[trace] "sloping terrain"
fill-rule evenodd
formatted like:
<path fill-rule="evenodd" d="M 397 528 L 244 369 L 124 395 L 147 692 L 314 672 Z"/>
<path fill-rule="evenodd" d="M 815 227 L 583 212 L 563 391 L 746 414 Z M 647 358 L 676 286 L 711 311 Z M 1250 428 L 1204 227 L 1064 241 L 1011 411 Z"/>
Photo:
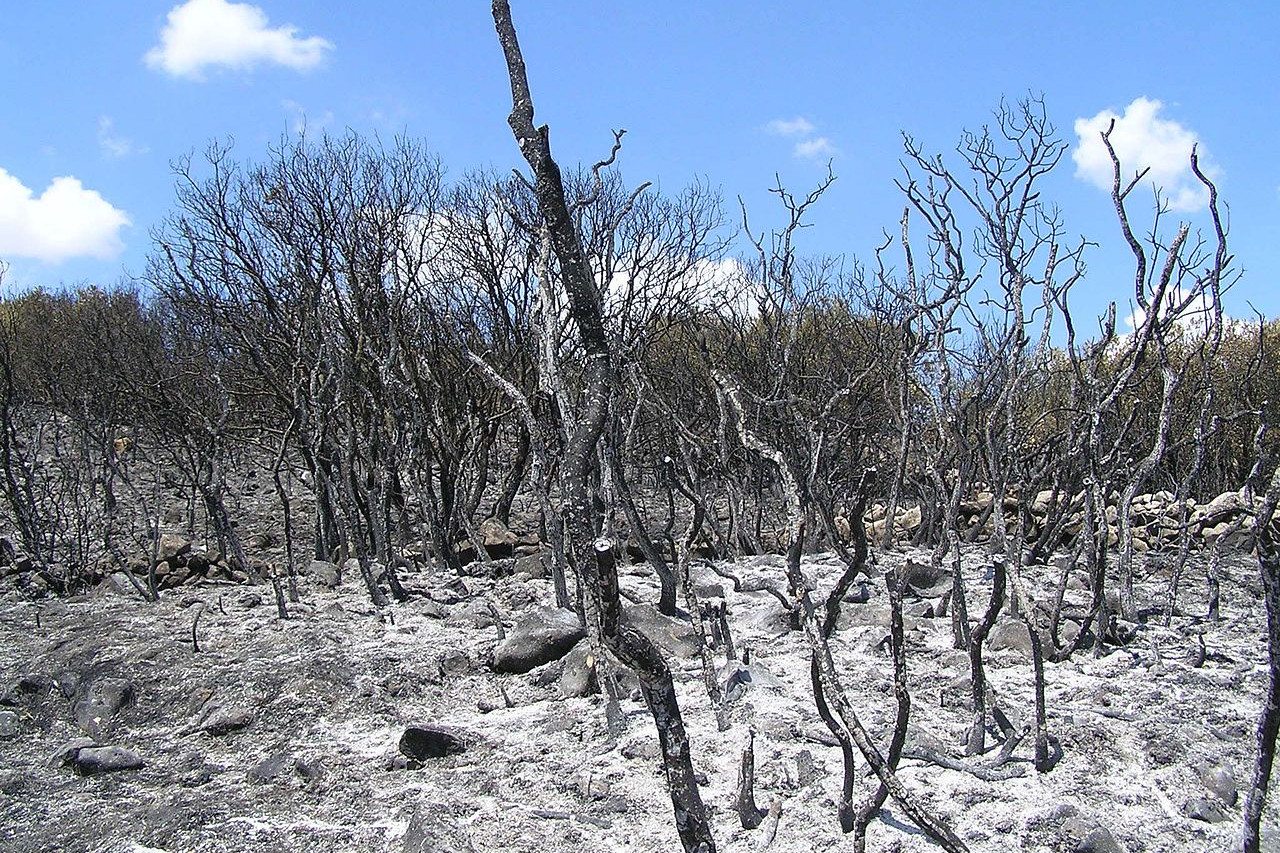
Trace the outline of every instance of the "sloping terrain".
<path fill-rule="evenodd" d="M 581 666 L 582 650 L 525 674 L 497 674 L 489 667 L 501 617 L 508 631 L 551 601 L 550 582 L 527 576 L 453 579 L 424 572 L 405 576 L 414 598 L 376 612 L 356 578 L 333 590 L 308 583 L 286 622 L 277 619 L 270 588 L 209 582 L 182 587 L 147 605 L 117 580 L 80 599 L 33 604 L 7 592 L 0 617 L 0 849 L 11 851 L 499 851 L 665 851 L 678 849 L 652 725 L 637 692 L 623 702 L 627 731 L 611 744 L 599 697 L 562 698 L 562 669 Z M 1054 770 L 1039 776 L 1029 767 L 1030 743 L 1015 752 L 1025 775 L 997 782 L 908 758 L 900 771 L 911 790 L 947 818 L 973 851 L 1221 851 L 1238 846 L 1240 809 L 1232 794 L 1250 778 L 1255 724 L 1267 673 L 1256 563 L 1242 554 L 1231 567 L 1219 623 L 1176 617 L 1171 628 L 1143 624 L 1128 645 L 1048 667 L 1050 726 L 1065 754 Z M 739 759 L 750 728 L 754 728 L 758 803 L 782 802 L 773 851 L 848 849 L 834 817 L 841 757 L 813 708 L 805 643 L 769 592 L 733 592 L 732 584 L 706 571 L 698 580 L 704 594 L 725 595 L 736 645 L 752 649 L 752 681 L 733 690 L 729 731 L 717 732 L 686 626 L 641 609 L 636 614 L 668 647 L 721 850 L 760 850 L 767 830 L 743 831 L 734 812 Z M 968 656 L 951 648 L 949 618 L 931 618 L 926 601 L 910 601 L 906 628 L 913 701 L 911 740 L 955 755 L 967 723 Z M 835 645 L 845 684 L 864 724 L 883 739 L 894 712 L 887 652 L 888 597 L 878 576 L 865 603 L 849 603 Z M 989 677 L 1014 721 L 1030 716 L 1030 679 L 1025 632 L 998 626 L 986 659 Z M 869 832 L 870 851 L 937 849 L 889 804 Z M 466 747 L 460 752 L 410 762 L 397 748 L 407 725 L 440 725 Z M 764 557 L 721 568 L 747 581 L 783 582 L 779 558 Z M 623 578 L 624 593 L 636 601 L 656 601 L 656 582 L 638 565 Z M 805 567 L 821 591 L 839 572 L 836 560 L 817 555 Z M 1184 582 L 1182 605 L 1189 614 L 1203 612 L 1203 585 Z M 1157 602 L 1167 580 L 1157 573 L 1138 586 L 1146 600 Z M 985 605 L 982 563 L 973 559 L 971 597 Z M 98 771 L 102 762 L 137 763 L 141 768 Z M 881 555 L 878 573 L 905 556 Z M 1277 811 L 1270 807 L 1263 825 L 1277 827 Z"/>

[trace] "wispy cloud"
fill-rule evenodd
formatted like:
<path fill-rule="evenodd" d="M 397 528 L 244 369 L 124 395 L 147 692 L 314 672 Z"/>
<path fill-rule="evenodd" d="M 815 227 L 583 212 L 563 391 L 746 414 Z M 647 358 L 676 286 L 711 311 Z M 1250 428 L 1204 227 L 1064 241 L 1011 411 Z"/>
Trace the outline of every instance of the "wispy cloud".
<path fill-rule="evenodd" d="M 769 122 L 765 128 L 768 133 L 781 136 L 806 136 L 812 133 L 815 129 L 814 125 L 803 117 L 797 117 L 793 119 L 776 119 Z"/>
<path fill-rule="evenodd" d="M 1113 165 L 1100 136 L 1114 119 L 1116 125 L 1109 139 L 1121 163 L 1126 178 L 1143 169 L 1150 168 L 1145 180 L 1159 189 L 1172 210 L 1185 212 L 1203 208 L 1207 204 L 1208 192 L 1194 176 L 1190 168 L 1190 153 L 1199 140 L 1196 132 L 1173 120 L 1161 117 L 1162 101 L 1139 97 L 1126 107 L 1122 115 L 1108 108 L 1089 118 L 1078 118 L 1073 125 L 1079 141 L 1072 154 L 1078 178 L 1108 192 L 1112 189 L 1114 177 Z M 1210 178 L 1217 172 L 1200 146 L 1201 167 Z"/>
<path fill-rule="evenodd" d="M 814 123 L 801 116 L 788 119 L 775 119 L 767 123 L 764 127 L 765 132 L 777 136 L 797 139 L 792 148 L 793 156 L 799 159 L 816 160 L 829 159 L 839 153 L 837 148 L 827 136 L 814 136 L 817 129 Z"/>
<path fill-rule="evenodd" d="M 106 115 L 98 117 L 97 138 L 100 149 L 105 157 L 109 159 L 120 159 L 131 155 L 148 153 L 149 148 L 136 146 L 132 140 L 116 132 L 113 119 Z"/>
<path fill-rule="evenodd" d="M 300 37 L 296 27 L 289 25 L 271 27 L 265 12 L 257 6 L 225 0 L 190 0 L 170 10 L 158 44 L 143 57 L 148 66 L 176 77 L 202 79 L 205 69 L 218 67 L 236 70 L 250 70 L 262 64 L 274 64 L 300 71 L 312 69 L 322 63 L 333 47 L 332 43 L 318 36 Z"/>
<path fill-rule="evenodd" d="M 70 176 L 55 177 L 39 196 L 8 172 L 0 168 L 0 257 L 23 257 L 54 263 L 76 257 L 114 258 L 125 248 L 119 232 L 131 223 L 126 213 L 110 204 L 96 191 L 85 188 L 77 178 Z"/>
<path fill-rule="evenodd" d="M 828 159 L 838 154 L 838 150 L 825 136 L 812 139 L 804 140 L 796 143 L 793 150 L 794 157 L 804 159 Z"/>
<path fill-rule="evenodd" d="M 310 130 L 314 131 L 320 130 L 332 124 L 335 117 L 333 111 L 325 110 L 317 114 L 309 113 L 300 103 L 287 99 L 281 102 L 281 106 L 290 117 L 290 132 L 297 134 Z"/>

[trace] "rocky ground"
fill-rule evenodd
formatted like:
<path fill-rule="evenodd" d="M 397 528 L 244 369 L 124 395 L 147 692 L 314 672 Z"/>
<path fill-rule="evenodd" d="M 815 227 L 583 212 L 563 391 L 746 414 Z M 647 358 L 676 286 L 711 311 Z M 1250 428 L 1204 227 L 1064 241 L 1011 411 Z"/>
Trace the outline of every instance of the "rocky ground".
<path fill-rule="evenodd" d="M 322 571 L 302 581 L 302 599 L 279 621 L 270 588 L 200 578 L 147 605 L 118 577 L 76 600 L 29 602 L 9 590 L 0 602 L 0 849 L 10 851 L 404 851 L 666 851 L 678 849 L 651 721 L 637 693 L 623 702 L 627 731 L 611 743 L 599 698 L 579 695 L 585 682 L 583 646 L 544 664 L 575 642 L 574 627 L 549 616 L 550 583 L 525 572 L 499 578 L 448 578 L 424 570 L 405 576 L 414 597 L 376 612 L 355 575 L 333 589 Z M 1029 767 L 1030 744 L 1014 753 L 1022 776 L 997 782 L 908 758 L 900 771 L 911 791 L 947 818 L 973 851 L 1217 851 L 1238 848 L 1241 794 L 1252 768 L 1254 731 L 1267 672 L 1256 561 L 1241 554 L 1230 563 L 1221 622 L 1185 617 L 1138 626 L 1130 643 L 1048 667 L 1050 725 L 1065 754 L 1053 771 L 1039 776 Z M 759 803 L 782 803 L 771 851 L 848 849 L 835 818 L 840 756 L 812 706 L 805 645 L 769 592 L 734 592 L 731 584 L 703 569 L 698 580 L 704 595 L 724 594 L 736 643 L 752 648 L 751 681 L 732 691 L 731 728 L 720 733 L 703 690 L 689 626 L 636 604 L 630 615 L 661 639 L 672 662 L 720 850 L 759 850 L 766 830 L 743 831 L 734 810 L 739 757 L 754 728 Z M 966 724 L 968 656 L 951 648 L 949 619 L 932 617 L 932 599 L 913 598 L 906 627 L 913 703 L 911 741 L 955 754 Z M 849 602 L 834 648 L 854 706 L 872 731 L 884 738 L 893 715 L 890 665 L 882 644 L 888 625 L 887 595 L 879 578 Z M 1011 623 L 996 629 L 987 658 L 989 677 L 1013 716 L 1029 714 L 1030 678 L 1025 630 Z M 869 850 L 935 850 L 891 802 L 870 828 Z M 763 557 L 724 568 L 750 581 L 782 582 L 780 558 Z M 656 580 L 638 565 L 622 579 L 633 602 L 656 601 Z M 836 560 L 816 554 L 805 565 L 820 591 L 839 572 Z M 1189 578 L 1181 602 L 1187 613 L 1203 613 L 1204 587 Z M 1137 588 L 1147 601 L 1160 601 L 1167 579 L 1156 572 Z M 984 567 L 976 553 L 970 566 L 976 601 L 985 603 Z M 1269 849 L 1280 850 L 1275 807 L 1266 813 Z M 879 555 L 878 574 L 907 554 Z M 1072 588 L 1068 597 L 1082 604 L 1088 592 Z"/>

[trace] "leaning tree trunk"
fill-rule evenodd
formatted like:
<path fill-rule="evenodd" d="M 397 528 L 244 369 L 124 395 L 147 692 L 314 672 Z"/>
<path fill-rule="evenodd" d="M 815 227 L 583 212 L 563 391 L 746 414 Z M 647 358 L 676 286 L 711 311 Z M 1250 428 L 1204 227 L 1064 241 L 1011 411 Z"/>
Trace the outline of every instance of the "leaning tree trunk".
<path fill-rule="evenodd" d="M 1266 605 L 1269 672 L 1269 682 L 1256 735 L 1258 751 L 1251 785 L 1245 799 L 1243 848 L 1246 853 L 1257 853 L 1260 849 L 1260 823 L 1274 761 L 1277 737 L 1280 732 L 1280 543 L 1276 539 L 1272 525 L 1280 498 L 1280 467 L 1273 474 L 1264 502 L 1255 516 L 1255 529 Z"/>
<path fill-rule="evenodd" d="M 512 109 L 508 121 L 518 144 L 533 173 L 538 206 L 558 261 L 572 319 L 578 327 L 586 357 L 582 408 L 564 452 L 560 479 L 575 562 L 586 595 L 592 599 L 602 640 L 610 652 L 635 671 L 657 728 L 678 834 L 684 849 L 690 853 L 714 853 L 715 842 L 693 773 L 689 746 L 670 670 L 654 643 L 644 634 L 620 622 L 621 609 L 616 568 L 609 543 L 595 539 L 595 516 L 587 484 L 598 457 L 596 449 L 605 425 L 614 381 L 611 353 L 604 329 L 601 298 L 566 202 L 560 170 L 551 154 L 547 126 L 534 127 L 534 110 L 525 67 L 507 0 L 492 0 L 492 14 L 507 64 L 512 93 Z"/>

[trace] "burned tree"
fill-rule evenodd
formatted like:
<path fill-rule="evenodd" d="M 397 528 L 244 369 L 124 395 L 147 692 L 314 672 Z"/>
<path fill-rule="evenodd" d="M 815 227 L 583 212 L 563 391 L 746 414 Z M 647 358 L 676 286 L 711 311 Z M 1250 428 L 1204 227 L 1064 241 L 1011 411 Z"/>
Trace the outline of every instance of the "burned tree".
<path fill-rule="evenodd" d="M 560 169 L 551 154 L 548 126 L 535 127 L 533 102 L 509 4 L 504 0 L 493 0 L 492 11 L 496 29 L 506 59 L 512 94 L 511 129 L 533 175 L 539 210 L 559 268 L 569 314 L 581 338 L 585 359 L 582 397 L 560 467 L 559 481 L 565 497 L 567 529 L 570 535 L 573 560 L 601 640 L 609 651 L 635 672 L 658 731 L 666 777 L 673 804 L 677 832 L 686 851 L 714 852 L 715 843 L 693 773 L 689 745 L 669 668 L 654 643 L 641 632 L 622 623 L 617 574 L 610 542 L 598 538 L 599 524 L 588 486 L 598 460 L 596 449 L 607 422 L 617 376 L 604 326 L 602 298 L 569 210 Z"/>

